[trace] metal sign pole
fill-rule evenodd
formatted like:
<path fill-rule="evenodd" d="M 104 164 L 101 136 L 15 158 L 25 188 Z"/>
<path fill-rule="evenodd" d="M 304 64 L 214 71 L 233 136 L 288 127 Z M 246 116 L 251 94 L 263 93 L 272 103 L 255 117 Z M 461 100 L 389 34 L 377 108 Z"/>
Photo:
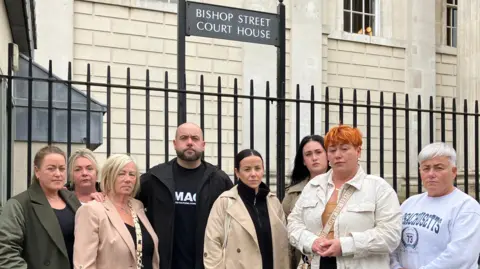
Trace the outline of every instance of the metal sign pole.
<path fill-rule="evenodd" d="M 7 200 L 12 197 L 13 177 L 13 172 L 12 167 L 13 163 L 12 160 L 14 156 L 13 155 L 13 119 L 12 96 L 13 98 L 13 72 L 14 50 L 14 44 L 9 42 L 8 47 L 8 71 L 7 94 L 6 98 L 7 120 L 7 155 L 6 153 L 7 161 L 7 169 L 6 196 Z"/>
<path fill-rule="evenodd" d="M 285 100 L 278 100 L 277 105 L 277 195 L 282 201 L 285 193 Z M 281 99 L 285 98 L 286 62 L 286 18 L 285 5 L 283 4 L 283 0 L 279 0 L 278 9 L 277 9 L 279 17 L 279 29 L 277 53 L 277 98 Z"/>
<path fill-rule="evenodd" d="M 186 0 L 178 0 L 177 28 L 177 86 L 178 90 L 182 91 L 186 91 L 186 81 L 185 70 L 186 66 L 185 61 L 185 50 L 186 24 Z M 181 93 L 179 92 L 177 96 L 177 125 L 181 125 L 181 124 L 186 122 L 186 93 Z M 168 114 L 168 111 L 164 112 Z M 168 126 L 165 127 L 168 128 Z"/>

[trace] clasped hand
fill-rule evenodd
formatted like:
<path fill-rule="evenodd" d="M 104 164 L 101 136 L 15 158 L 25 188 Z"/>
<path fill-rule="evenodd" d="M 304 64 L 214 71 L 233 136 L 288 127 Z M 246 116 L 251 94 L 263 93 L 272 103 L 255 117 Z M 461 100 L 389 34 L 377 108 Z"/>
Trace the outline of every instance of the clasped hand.
<path fill-rule="evenodd" d="M 340 241 L 339 239 L 333 239 L 319 238 L 314 241 L 314 242 L 312 246 L 312 251 L 322 257 L 334 257 L 341 256 L 342 252 L 341 248 Z"/>

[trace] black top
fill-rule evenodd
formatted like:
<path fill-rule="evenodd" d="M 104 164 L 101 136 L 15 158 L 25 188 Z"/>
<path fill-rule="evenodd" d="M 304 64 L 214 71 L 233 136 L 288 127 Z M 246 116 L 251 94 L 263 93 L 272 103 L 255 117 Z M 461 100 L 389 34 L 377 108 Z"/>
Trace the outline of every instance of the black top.
<path fill-rule="evenodd" d="M 267 203 L 267 196 L 270 191 L 265 183 L 261 183 L 258 193 L 256 195 L 254 189 L 252 189 L 239 180 L 238 187 L 238 192 L 248 211 L 254 224 L 262 258 L 262 269 L 273 269 L 273 255 L 272 236 Z"/>
<path fill-rule="evenodd" d="M 196 221 L 196 194 L 199 181 L 202 179 L 205 171 L 205 167 L 202 163 L 199 167 L 192 169 L 188 169 L 181 166 L 176 162 L 173 165 L 173 177 L 175 181 L 175 208 L 173 254 L 172 268 L 179 269 L 190 269 L 195 268 L 195 236 L 197 224 Z"/>
<path fill-rule="evenodd" d="M 175 221 L 175 213 L 176 209 L 175 200 L 175 181 L 173 175 L 173 165 L 176 161 L 176 158 L 166 163 L 162 163 L 153 167 L 141 176 L 141 187 L 137 197 L 144 205 L 146 210 L 146 214 L 159 239 L 160 269 L 174 269 L 172 263 L 174 234 L 177 224 Z M 215 166 L 207 162 L 201 161 L 205 167 L 205 171 L 202 176 L 198 181 L 196 197 L 196 215 L 190 219 L 196 224 L 195 241 L 195 266 L 188 269 L 204 269 L 203 260 L 204 237 L 210 211 L 216 199 L 225 191 L 230 189 L 233 185 L 232 181 L 227 174 Z"/>
<path fill-rule="evenodd" d="M 151 236 L 146 229 L 141 221 L 139 219 L 140 228 L 141 226 L 142 236 L 142 259 L 143 269 L 152 269 L 153 267 L 154 244 L 153 240 Z M 132 237 L 134 243 L 135 249 L 137 249 L 135 228 L 127 224 L 125 224 Z"/>
<path fill-rule="evenodd" d="M 67 205 L 64 209 L 58 210 L 59 209 L 54 209 L 55 214 L 58 220 L 63 236 L 68 256 L 70 263 L 71 268 L 73 268 L 73 256 L 74 236 L 75 214 L 71 208 Z"/>

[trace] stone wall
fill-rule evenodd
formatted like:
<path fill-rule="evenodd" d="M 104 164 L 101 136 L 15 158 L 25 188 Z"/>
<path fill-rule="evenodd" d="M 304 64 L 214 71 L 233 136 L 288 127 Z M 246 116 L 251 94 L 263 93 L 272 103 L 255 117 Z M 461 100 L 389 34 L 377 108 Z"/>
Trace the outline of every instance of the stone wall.
<path fill-rule="evenodd" d="M 371 104 L 379 105 L 381 91 L 384 95 L 384 105 L 391 106 L 393 99 L 393 93 L 397 94 L 397 106 L 404 106 L 405 69 L 405 50 L 401 48 L 333 39 L 328 39 L 328 65 L 327 69 L 328 75 L 327 85 L 329 86 L 329 100 L 339 102 L 339 89 L 343 87 L 343 100 L 347 103 L 353 103 L 353 89 L 357 89 L 357 103 L 366 104 L 367 98 L 367 91 L 370 90 Z M 373 108 L 371 112 L 371 173 L 379 175 L 380 169 L 380 135 L 380 110 Z M 385 109 L 384 132 L 384 152 L 385 176 L 390 178 L 392 171 L 392 131 L 392 110 Z M 401 177 L 404 170 L 404 160 L 405 145 L 403 128 L 405 124 L 403 113 L 397 112 L 397 166 L 398 176 Z M 366 169 L 367 131 L 367 113 L 365 108 L 358 108 L 357 115 L 357 123 L 364 136 L 363 152 L 361 158 L 362 164 Z M 339 107 L 334 105 L 330 105 L 330 127 L 340 122 Z M 353 125 L 353 107 L 344 107 L 343 123 Z"/>

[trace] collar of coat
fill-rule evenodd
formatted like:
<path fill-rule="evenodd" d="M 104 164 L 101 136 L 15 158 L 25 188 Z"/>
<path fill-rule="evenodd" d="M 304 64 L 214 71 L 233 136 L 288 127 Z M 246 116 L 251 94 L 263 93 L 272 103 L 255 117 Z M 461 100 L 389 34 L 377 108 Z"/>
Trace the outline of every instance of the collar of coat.
<path fill-rule="evenodd" d="M 236 200 L 237 199 L 241 199 L 241 198 L 238 191 L 238 184 L 229 190 L 222 193 L 219 197 L 226 197 L 231 198 Z M 266 196 L 267 198 L 267 200 L 272 197 L 276 197 L 276 194 L 272 192 L 268 192 Z"/>
<path fill-rule="evenodd" d="M 133 259 L 137 259 L 135 248 L 136 242 L 133 241 L 130 233 L 126 227 L 125 224 L 117 210 L 113 202 L 107 197 L 103 203 L 103 205 L 106 209 L 106 213 L 111 223 L 120 235 L 120 236 L 125 242 L 129 249 Z M 143 205 L 135 199 L 131 199 L 131 203 L 133 211 L 137 214 L 138 219 L 143 223 L 147 223 L 147 219 L 145 219 L 143 214 L 138 214 L 139 211 L 144 210 Z"/>
<path fill-rule="evenodd" d="M 309 179 L 307 178 L 302 181 L 294 185 L 290 185 L 290 186 L 286 188 L 286 192 L 289 193 L 293 193 L 302 192 L 304 188 L 307 184 L 309 181 Z"/>
<path fill-rule="evenodd" d="M 270 192 L 269 188 L 266 184 L 262 182 L 259 186 L 259 188 L 258 193 L 255 193 L 255 190 L 249 187 L 240 180 L 239 179 L 238 186 L 238 191 L 240 196 L 248 201 L 252 203 L 254 203 L 255 198 L 260 199 L 265 201 L 267 196 Z"/>
<path fill-rule="evenodd" d="M 332 175 L 333 173 L 333 169 L 331 169 L 331 170 L 324 174 L 319 175 L 314 178 L 310 180 L 309 184 L 313 185 L 313 186 L 326 188 L 329 184 L 333 185 Z M 358 190 L 361 189 L 363 182 L 364 179 L 367 174 L 366 174 L 361 166 L 358 166 L 357 172 L 356 173 L 354 177 L 345 183 L 352 186 Z"/>
<path fill-rule="evenodd" d="M 258 248 L 259 246 L 255 228 L 247 209 L 239 194 L 238 187 L 240 186 L 236 185 L 229 190 L 222 193 L 218 199 L 225 198 L 234 200 L 231 206 L 226 209 L 227 214 L 228 214 L 234 219 L 249 233 L 250 237 L 255 243 Z M 266 197 L 267 199 L 267 205 L 269 212 L 270 223 L 272 226 L 272 236 L 277 233 L 273 232 L 276 229 L 280 230 L 285 228 L 282 221 L 279 218 L 278 212 L 273 208 L 273 204 L 270 200 L 276 197 L 275 193 L 269 192 Z M 278 210 L 283 214 L 283 211 L 280 207 Z M 275 239 L 272 239 L 272 243 L 275 243 Z"/>
<path fill-rule="evenodd" d="M 51 238 L 55 243 L 60 250 L 63 255 L 68 258 L 67 250 L 66 247 L 61 229 L 54 211 L 50 205 L 39 183 L 35 181 L 29 188 L 28 192 L 30 199 L 32 202 L 32 206 L 40 222 Z M 59 195 L 64 201 L 72 210 L 74 214 L 81 205 L 81 204 L 75 195 L 67 190 L 63 189 L 59 191 Z"/>

